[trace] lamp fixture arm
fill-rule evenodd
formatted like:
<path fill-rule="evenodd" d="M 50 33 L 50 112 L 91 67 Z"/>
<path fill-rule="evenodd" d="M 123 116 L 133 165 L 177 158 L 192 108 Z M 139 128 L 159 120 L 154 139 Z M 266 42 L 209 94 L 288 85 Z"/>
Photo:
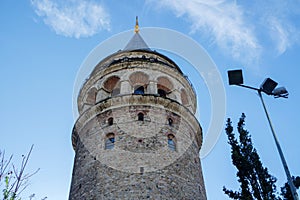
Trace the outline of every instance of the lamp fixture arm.
<path fill-rule="evenodd" d="M 268 113 L 266 107 L 261 93 L 262 91 L 258 89 L 257 89 L 259 97 L 260 97 L 263 107 L 269 123 L 273 137 L 275 141 L 277 149 L 279 153 L 281 160 L 282 163 L 287 177 L 290 189 L 294 200 L 299 200 L 298 193 L 297 195 L 296 189 L 293 183 L 290 172 L 288 168 L 288 166 L 285 159 L 281 148 L 275 132 Z"/>

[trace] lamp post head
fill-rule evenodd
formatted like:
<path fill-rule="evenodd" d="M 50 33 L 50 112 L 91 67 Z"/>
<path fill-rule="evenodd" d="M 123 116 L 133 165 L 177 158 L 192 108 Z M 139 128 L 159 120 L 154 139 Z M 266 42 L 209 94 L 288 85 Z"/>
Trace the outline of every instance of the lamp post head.
<path fill-rule="evenodd" d="M 269 95 L 272 95 L 273 94 L 273 90 L 275 89 L 278 84 L 278 83 L 273 80 L 269 78 L 267 78 L 267 80 L 266 78 L 262 84 L 261 83 L 260 90 L 262 91 Z"/>
<path fill-rule="evenodd" d="M 289 93 L 288 92 L 286 88 L 284 87 L 279 87 L 273 90 L 273 94 L 275 98 L 283 97 L 284 98 L 288 98 Z"/>
<path fill-rule="evenodd" d="M 279 84 L 270 78 L 266 78 L 259 88 L 251 87 L 252 86 L 243 85 L 243 79 L 242 70 L 240 69 L 236 70 L 228 70 L 228 75 L 229 85 L 235 85 L 250 89 L 255 90 L 259 92 L 260 95 L 262 91 L 268 95 L 272 95 L 276 98 L 283 97 L 283 98 L 287 98 L 288 96 L 288 91 L 283 87 L 276 88 L 276 86 Z"/>
<path fill-rule="evenodd" d="M 230 70 L 229 69 L 228 74 L 229 85 L 239 85 L 243 84 L 243 79 L 242 70 Z"/>

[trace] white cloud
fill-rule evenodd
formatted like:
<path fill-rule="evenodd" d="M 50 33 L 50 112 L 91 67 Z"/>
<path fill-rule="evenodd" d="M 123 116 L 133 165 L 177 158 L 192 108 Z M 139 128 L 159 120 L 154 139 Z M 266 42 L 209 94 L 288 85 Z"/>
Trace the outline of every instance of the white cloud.
<path fill-rule="evenodd" d="M 262 16 L 263 20 L 263 24 L 267 31 L 268 36 L 271 38 L 276 51 L 279 55 L 284 53 L 288 48 L 295 44 L 299 42 L 299 37 L 300 33 L 296 26 L 291 19 L 294 15 L 299 15 L 300 10 L 298 9 L 300 5 L 300 1 L 297 2 L 289 0 L 288 1 L 284 0 L 268 0 L 268 4 L 272 3 L 272 6 L 268 8 L 267 5 L 264 10 L 264 14 Z"/>
<path fill-rule="evenodd" d="M 273 40 L 276 44 L 276 49 L 279 54 L 280 54 L 284 53 L 289 46 L 291 46 L 291 42 L 289 38 L 290 32 L 288 27 L 284 27 L 284 26 L 278 19 L 271 17 L 268 19 L 269 23 L 270 35 Z"/>
<path fill-rule="evenodd" d="M 191 0 L 187 1 L 177 0 L 159 0 L 161 1 L 148 0 L 152 5 L 156 5 L 160 8 L 165 10 L 168 9 L 174 12 L 177 17 L 185 17 L 191 22 L 191 32 L 197 32 L 204 33 L 216 44 L 222 49 L 230 53 L 231 56 L 245 64 L 256 62 L 263 52 L 274 51 L 279 55 L 283 53 L 294 44 L 299 41 L 299 31 L 290 18 L 290 16 L 298 15 L 300 11 L 300 1 L 292 0 L 254 0 L 250 2 L 246 1 L 222 0 Z"/>
<path fill-rule="evenodd" d="M 110 30 L 110 19 L 109 15 L 102 5 L 98 3 L 92 1 L 76 0 L 60 1 L 48 0 L 30 0 L 37 14 L 38 15 L 43 18 L 44 22 L 54 30 L 58 34 L 63 35 L 69 37 L 73 37 L 78 38 L 91 36 L 102 30 Z"/>
<path fill-rule="evenodd" d="M 160 0 L 158 4 L 162 8 L 168 8 L 174 11 L 178 17 L 185 16 L 191 21 L 192 25 L 191 29 L 194 32 L 198 31 L 207 35 L 210 35 L 214 42 L 223 49 L 231 53 L 232 56 L 237 59 L 252 59 L 258 56 L 261 48 L 251 27 L 245 23 L 242 8 L 232 1 L 218 0 L 191 0 L 187 1 L 177 0 Z M 150 0 L 151 2 L 155 2 Z"/>

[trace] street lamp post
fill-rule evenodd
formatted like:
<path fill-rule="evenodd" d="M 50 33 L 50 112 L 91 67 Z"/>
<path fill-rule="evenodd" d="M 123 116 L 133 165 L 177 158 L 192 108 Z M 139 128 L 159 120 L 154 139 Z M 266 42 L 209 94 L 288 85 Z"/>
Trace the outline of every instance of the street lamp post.
<path fill-rule="evenodd" d="M 288 181 L 291 192 L 294 200 L 299 200 L 297 192 L 292 180 L 291 175 L 289 170 L 285 159 L 280 145 L 277 137 L 271 122 L 271 120 L 268 113 L 262 96 L 262 92 L 266 93 L 267 95 L 271 95 L 277 98 L 281 97 L 286 98 L 288 97 L 288 93 L 286 89 L 283 87 L 276 88 L 277 84 L 276 82 L 269 78 L 265 79 L 265 80 L 260 87 L 261 88 L 255 88 L 250 86 L 244 85 L 243 86 L 243 81 L 242 70 L 230 70 L 229 72 L 228 70 L 229 85 L 235 85 L 243 87 L 257 91 L 261 101 L 267 118 L 269 123 L 274 140 L 284 168 Z"/>

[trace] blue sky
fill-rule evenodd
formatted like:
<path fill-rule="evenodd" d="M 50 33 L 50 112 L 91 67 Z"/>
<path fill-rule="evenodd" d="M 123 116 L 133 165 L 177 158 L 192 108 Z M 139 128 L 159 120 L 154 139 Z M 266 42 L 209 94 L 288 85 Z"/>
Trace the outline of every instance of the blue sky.
<path fill-rule="evenodd" d="M 0 149 L 5 149 L 7 154 L 14 154 L 14 162 L 18 163 L 22 155 L 29 150 L 31 144 L 35 144 L 28 168 L 28 172 L 40 168 L 40 172 L 32 178 L 24 196 L 35 192 L 37 199 L 47 195 L 49 199 L 67 199 L 70 185 L 74 153 L 71 144 L 71 132 L 74 122 L 72 110 L 73 87 L 77 73 L 83 61 L 94 48 L 103 41 L 118 33 L 133 29 L 136 15 L 138 15 L 141 27 L 160 27 L 175 30 L 187 35 L 203 46 L 217 66 L 223 79 L 227 98 L 227 109 L 226 118 L 231 117 L 235 126 L 242 112 L 246 114 L 246 128 L 250 131 L 254 144 L 258 151 L 265 166 L 269 168 L 270 173 L 278 178 L 278 188 L 285 182 L 285 175 L 268 124 L 258 97 L 255 92 L 227 84 L 227 70 L 239 68 L 243 69 L 245 83 L 258 88 L 265 77 L 270 77 L 286 87 L 290 94 L 289 99 L 274 99 L 268 96 L 264 96 L 273 123 L 292 175 L 300 175 L 299 118 L 300 109 L 299 70 L 300 56 L 300 0 L 235 1 L 223 0 L 212 0 L 208 2 L 203 0 L 182 1 L 178 0 L 155 0 L 108 1 L 50 0 L 30 1 L 2 0 L 0 4 L 0 16 L 1 28 L 0 35 L 1 83 L 0 118 L 1 122 L 0 137 Z M 221 136 L 211 153 L 202 160 L 202 164 L 208 199 L 227 199 L 222 190 L 223 185 L 234 189 L 238 186 L 235 176 L 236 172 L 230 161 L 230 149 L 223 131 Z M 182 69 L 193 80 L 199 81 L 198 104 L 200 115 L 200 122 L 205 133 L 210 123 L 210 96 L 201 79 L 193 78 L 193 70 L 186 65 Z"/>

